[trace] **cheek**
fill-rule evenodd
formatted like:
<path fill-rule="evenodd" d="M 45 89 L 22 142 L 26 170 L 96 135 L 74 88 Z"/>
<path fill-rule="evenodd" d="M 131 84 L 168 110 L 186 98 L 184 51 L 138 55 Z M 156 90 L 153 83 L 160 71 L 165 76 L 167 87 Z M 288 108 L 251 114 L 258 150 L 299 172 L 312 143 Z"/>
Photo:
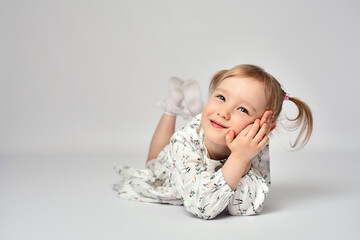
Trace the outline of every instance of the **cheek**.
<path fill-rule="evenodd" d="M 208 105 L 207 103 L 203 109 L 203 114 L 208 112 Z"/>
<path fill-rule="evenodd" d="M 233 130 L 234 130 L 236 135 L 237 135 L 245 128 L 250 124 L 251 124 L 251 121 L 243 119 L 238 119 L 234 121 L 232 125 L 233 127 L 232 131 Z"/>
<path fill-rule="evenodd" d="M 213 103 L 212 105 L 209 101 L 205 106 L 203 110 L 203 114 L 206 114 L 204 115 L 211 113 L 213 110 Z"/>
<path fill-rule="evenodd" d="M 211 113 L 210 109 L 209 109 L 208 105 L 206 105 L 203 110 L 202 112 L 202 116 L 200 121 L 200 125 L 201 124 L 203 125 L 207 118 Z"/>

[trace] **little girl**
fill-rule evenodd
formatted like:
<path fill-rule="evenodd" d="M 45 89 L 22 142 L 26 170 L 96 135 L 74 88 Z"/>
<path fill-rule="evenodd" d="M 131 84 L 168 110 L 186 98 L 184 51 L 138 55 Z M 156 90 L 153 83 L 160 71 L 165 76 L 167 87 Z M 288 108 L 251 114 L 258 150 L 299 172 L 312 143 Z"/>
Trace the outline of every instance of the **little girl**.
<path fill-rule="evenodd" d="M 151 142 L 145 169 L 136 169 L 125 165 L 114 169 L 122 176 L 122 182 L 113 186 L 120 198 L 145 202 L 153 202 L 183 205 L 187 211 L 202 219 L 212 219 L 226 208 L 231 215 L 252 215 L 261 212 L 265 200 L 269 192 L 270 179 L 268 134 L 276 127 L 276 121 L 281 111 L 284 99 L 291 101 L 298 107 L 298 117 L 288 120 L 293 121 L 295 129 L 302 127 L 293 147 L 300 149 L 308 142 L 312 132 L 312 115 L 310 109 L 304 102 L 285 93 L 276 79 L 261 68 L 253 65 L 239 65 L 227 70 L 219 71 L 211 80 L 209 88 L 210 97 L 203 111 L 199 87 L 195 81 L 183 81 L 177 78 L 170 78 L 169 83 L 169 97 L 161 104 L 164 111 Z M 174 132 L 176 115 L 180 115 L 185 118 L 194 117 L 181 130 Z"/>

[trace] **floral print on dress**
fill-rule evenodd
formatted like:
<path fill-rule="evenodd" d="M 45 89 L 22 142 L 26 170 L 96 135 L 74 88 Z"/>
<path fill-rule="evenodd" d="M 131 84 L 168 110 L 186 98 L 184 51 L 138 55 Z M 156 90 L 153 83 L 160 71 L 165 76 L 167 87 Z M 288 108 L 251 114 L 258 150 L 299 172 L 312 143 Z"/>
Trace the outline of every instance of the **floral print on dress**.
<path fill-rule="evenodd" d="M 146 169 L 137 169 L 125 165 L 113 168 L 121 175 L 122 179 L 114 188 L 118 195 L 121 199 L 132 200 L 143 202 L 149 202 L 166 203 L 176 205 L 184 205 L 185 209 L 196 216 L 203 219 L 212 219 L 227 208 L 228 213 L 232 215 L 249 215 L 258 214 L 263 208 L 264 201 L 268 195 L 270 183 L 269 150 L 269 143 L 252 159 L 252 166 L 249 171 L 240 181 L 235 192 L 228 186 L 222 174 L 221 168 L 225 163 L 227 159 L 219 160 L 214 160 L 210 159 L 204 144 L 204 133 L 200 125 L 201 114 L 199 114 L 182 129 L 174 133 L 170 140 L 170 142 L 159 154 L 156 158 L 147 162 Z"/>

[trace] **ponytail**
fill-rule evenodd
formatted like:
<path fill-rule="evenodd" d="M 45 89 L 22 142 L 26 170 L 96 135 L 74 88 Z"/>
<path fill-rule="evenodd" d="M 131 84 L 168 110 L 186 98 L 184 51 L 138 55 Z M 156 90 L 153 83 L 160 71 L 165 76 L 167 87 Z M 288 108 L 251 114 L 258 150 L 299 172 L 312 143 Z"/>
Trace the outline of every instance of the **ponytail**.
<path fill-rule="evenodd" d="M 308 105 L 304 102 L 297 98 L 293 97 L 289 97 L 288 101 L 289 100 L 291 101 L 297 106 L 298 110 L 298 116 L 292 119 L 287 117 L 286 118 L 290 121 L 295 123 L 291 126 L 287 126 L 286 128 L 290 131 L 294 131 L 300 128 L 301 127 L 299 134 L 296 139 L 293 145 L 292 143 L 291 146 L 293 148 L 298 147 L 294 150 L 299 150 L 303 148 L 307 143 L 309 140 L 312 133 L 313 127 L 313 119 L 311 111 Z M 302 136 L 305 134 L 305 137 Z"/>

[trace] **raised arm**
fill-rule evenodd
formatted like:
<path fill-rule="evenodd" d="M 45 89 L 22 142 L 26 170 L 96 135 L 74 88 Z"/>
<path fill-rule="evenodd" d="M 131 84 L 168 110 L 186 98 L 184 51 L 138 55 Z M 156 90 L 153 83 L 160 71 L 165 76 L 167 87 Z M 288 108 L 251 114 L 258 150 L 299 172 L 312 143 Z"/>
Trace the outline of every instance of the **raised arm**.
<path fill-rule="evenodd" d="M 277 126 L 272 123 L 272 119 L 266 112 L 261 120 L 257 119 L 253 124 L 251 124 L 241 131 L 235 138 L 233 132 L 228 133 L 226 136 L 226 142 L 231 151 L 230 155 L 222 170 L 225 179 L 227 183 L 236 193 L 231 202 L 228 209 L 230 214 L 235 215 L 249 215 L 259 213 L 262 209 L 263 203 L 268 193 L 270 181 L 268 183 L 266 178 L 270 179 L 269 164 L 268 138 L 267 134 L 271 131 L 271 126 Z M 246 174 L 246 167 L 250 162 L 252 166 L 251 168 Z"/>
<path fill-rule="evenodd" d="M 257 118 L 254 123 L 249 125 L 245 128 L 235 137 L 235 133 L 231 130 L 226 136 L 226 142 L 231 152 L 229 157 L 222 169 L 222 171 L 227 183 L 231 188 L 233 190 L 235 190 L 241 178 L 245 174 L 246 167 L 253 157 L 257 155 L 260 151 L 266 144 L 268 141 L 268 134 L 270 130 L 269 124 L 265 122 L 265 123 L 261 125 L 261 121 Z"/>
<path fill-rule="evenodd" d="M 251 160 L 251 168 L 249 172 L 243 177 L 242 177 L 237 186 L 236 191 L 231 200 L 228 207 L 228 211 L 230 215 L 253 215 L 262 212 L 264 202 L 268 195 L 271 182 L 270 173 L 270 166 L 269 147 L 269 143 Z"/>

